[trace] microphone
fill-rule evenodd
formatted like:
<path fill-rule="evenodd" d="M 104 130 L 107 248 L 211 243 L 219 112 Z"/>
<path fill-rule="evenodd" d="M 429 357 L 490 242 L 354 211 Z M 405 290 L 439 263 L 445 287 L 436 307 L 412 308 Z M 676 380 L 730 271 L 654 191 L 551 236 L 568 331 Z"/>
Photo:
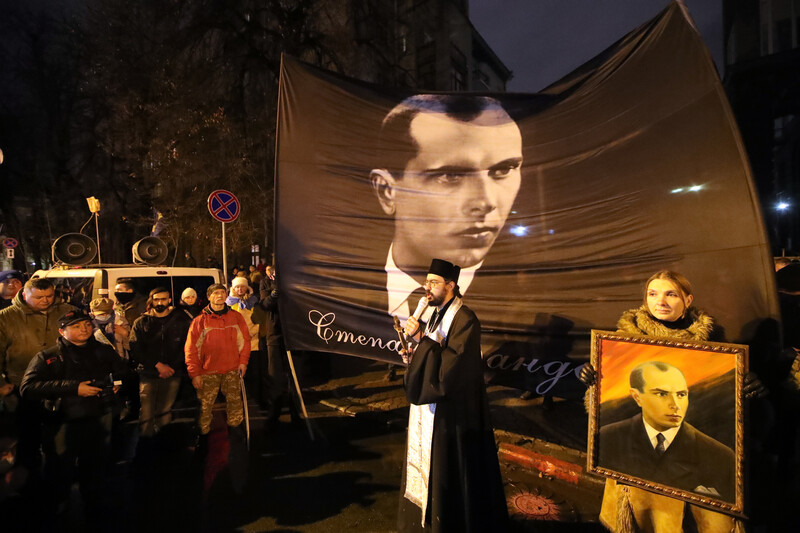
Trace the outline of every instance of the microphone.
<path fill-rule="evenodd" d="M 426 309 L 427 309 L 429 305 L 429 301 L 426 296 L 422 296 L 419 301 L 416 309 L 414 313 L 413 312 L 413 317 L 418 321 L 424 313 Z"/>
<path fill-rule="evenodd" d="M 429 306 L 429 302 L 426 296 L 423 295 L 418 302 L 417 307 L 415 311 L 412 316 L 418 321 L 419 321 L 421 317 Z M 409 341 L 413 338 L 407 334 L 406 337 L 407 341 Z"/>

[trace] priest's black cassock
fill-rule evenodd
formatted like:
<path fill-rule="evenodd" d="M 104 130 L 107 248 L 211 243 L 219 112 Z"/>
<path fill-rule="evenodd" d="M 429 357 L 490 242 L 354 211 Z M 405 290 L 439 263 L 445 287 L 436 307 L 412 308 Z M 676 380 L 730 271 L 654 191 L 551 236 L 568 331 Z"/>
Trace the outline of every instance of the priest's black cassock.
<path fill-rule="evenodd" d="M 398 523 L 400 531 L 464 532 L 506 531 L 508 516 L 493 431 L 490 423 L 480 346 L 480 322 L 472 310 L 462 304 L 454 315 L 446 337 L 441 344 L 429 337 L 424 337 L 415 351 L 405 377 L 405 389 L 408 402 L 419 405 L 436 403 L 431 444 L 429 486 L 425 529 L 421 529 L 422 509 L 406 497 L 406 468 L 403 469 L 403 482 L 400 499 Z"/>

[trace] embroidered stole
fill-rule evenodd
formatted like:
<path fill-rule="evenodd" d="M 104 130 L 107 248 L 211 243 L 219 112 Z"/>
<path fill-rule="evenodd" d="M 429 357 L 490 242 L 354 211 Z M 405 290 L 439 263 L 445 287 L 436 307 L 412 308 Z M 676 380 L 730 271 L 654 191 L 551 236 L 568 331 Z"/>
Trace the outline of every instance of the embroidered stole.
<path fill-rule="evenodd" d="M 427 508 L 431 460 L 431 452 L 436 403 L 420 405 L 411 404 L 409 414 L 406 466 L 406 487 L 404 496 L 422 509 L 422 523 L 424 527 Z M 442 344 L 446 340 L 455 315 L 462 305 L 462 298 L 455 297 L 442 318 L 435 327 L 430 320 L 426 328 L 425 335 Z"/>

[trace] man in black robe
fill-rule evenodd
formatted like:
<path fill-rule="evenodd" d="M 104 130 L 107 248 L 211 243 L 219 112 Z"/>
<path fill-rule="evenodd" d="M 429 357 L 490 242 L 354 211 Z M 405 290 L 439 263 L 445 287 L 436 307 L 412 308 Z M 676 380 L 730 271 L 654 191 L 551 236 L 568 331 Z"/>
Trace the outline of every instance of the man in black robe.
<path fill-rule="evenodd" d="M 434 311 L 428 323 L 423 328 L 415 317 L 409 317 L 405 327 L 406 334 L 419 340 L 405 376 L 405 389 L 410 408 L 406 464 L 404 468 L 398 521 L 399 531 L 467 532 L 505 531 L 508 517 L 494 436 L 489 417 L 480 347 L 480 322 L 474 313 L 462 302 L 457 284 L 460 268 L 447 261 L 434 258 L 425 282 L 426 296 Z"/>

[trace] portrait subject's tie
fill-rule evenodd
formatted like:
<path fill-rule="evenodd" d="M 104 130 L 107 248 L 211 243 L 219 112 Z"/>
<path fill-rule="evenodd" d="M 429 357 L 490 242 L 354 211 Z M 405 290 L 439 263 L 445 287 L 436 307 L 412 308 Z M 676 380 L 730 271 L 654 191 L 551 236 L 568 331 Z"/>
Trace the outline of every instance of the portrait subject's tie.
<path fill-rule="evenodd" d="M 665 453 L 666 449 L 665 443 L 666 439 L 662 433 L 658 433 L 656 436 L 657 441 L 657 445 L 655 449 L 659 456 L 663 455 Z"/>

